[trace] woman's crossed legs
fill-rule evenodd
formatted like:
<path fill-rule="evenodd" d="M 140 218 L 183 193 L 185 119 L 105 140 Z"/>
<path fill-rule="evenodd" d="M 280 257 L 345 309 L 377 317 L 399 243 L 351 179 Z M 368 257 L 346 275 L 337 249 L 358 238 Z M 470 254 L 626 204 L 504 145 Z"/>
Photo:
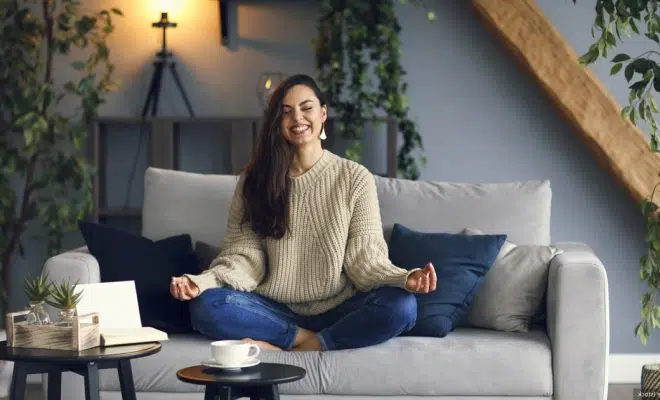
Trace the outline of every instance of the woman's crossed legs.
<path fill-rule="evenodd" d="M 417 304 L 414 295 L 402 289 L 391 287 L 383 287 L 369 292 L 360 292 L 326 313 L 316 316 L 303 316 L 293 313 L 288 307 L 252 292 L 242 292 L 226 288 L 208 289 L 191 302 L 191 315 L 193 327 L 199 332 L 216 340 L 231 339 L 253 339 L 265 349 L 279 349 L 299 351 L 310 350 L 334 350 L 363 347 L 381 343 L 412 328 L 416 322 Z"/>

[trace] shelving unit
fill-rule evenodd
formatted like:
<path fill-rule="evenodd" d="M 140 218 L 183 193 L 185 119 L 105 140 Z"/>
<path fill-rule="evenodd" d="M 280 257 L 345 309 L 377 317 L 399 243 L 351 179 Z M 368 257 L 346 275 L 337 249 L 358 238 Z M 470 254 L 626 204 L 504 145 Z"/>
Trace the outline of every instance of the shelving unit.
<path fill-rule="evenodd" d="M 102 117 L 97 120 L 91 130 L 89 140 L 89 151 L 90 161 L 97 171 L 94 180 L 94 202 L 93 221 L 104 222 L 111 218 L 133 220 L 141 216 L 141 192 L 132 202 L 130 194 L 140 191 L 144 170 L 149 166 L 168 169 L 207 173 L 238 174 L 248 162 L 260 127 L 261 119 L 254 117 L 199 118 L 180 117 Z M 396 176 L 397 129 L 395 120 L 381 118 L 373 122 L 384 123 L 386 138 L 386 171 L 374 171 L 381 175 Z M 328 139 L 323 146 L 333 151 L 340 144 L 333 133 L 332 120 L 328 120 L 326 127 Z M 121 174 L 127 169 L 133 171 L 133 177 L 128 188 L 129 179 Z M 211 160 L 211 165 L 201 165 L 204 157 Z M 119 153 L 113 157 L 112 151 Z M 223 165 L 215 165 L 217 160 Z M 196 154 L 201 151 L 206 154 Z"/>

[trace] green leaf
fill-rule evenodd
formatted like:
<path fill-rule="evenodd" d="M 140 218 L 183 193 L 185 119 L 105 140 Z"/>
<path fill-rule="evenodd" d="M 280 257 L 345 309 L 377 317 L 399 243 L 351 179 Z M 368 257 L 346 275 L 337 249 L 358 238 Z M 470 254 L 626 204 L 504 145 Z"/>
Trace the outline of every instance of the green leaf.
<path fill-rule="evenodd" d="M 649 306 L 648 308 L 651 298 L 651 293 L 647 292 L 645 292 L 642 296 L 640 300 L 640 303 L 642 307 L 642 315 L 645 316 L 647 315 L 649 311 Z"/>
<path fill-rule="evenodd" d="M 652 244 L 653 249 L 656 251 L 660 250 L 660 239 L 657 239 L 653 241 Z"/>
<path fill-rule="evenodd" d="M 99 55 L 99 57 L 103 59 L 107 59 L 109 56 L 109 48 L 103 43 L 99 43 L 98 45 L 97 43 L 97 48 Z"/>
<path fill-rule="evenodd" d="M 643 58 L 639 58 L 632 62 L 633 67 L 634 65 L 634 70 L 639 73 L 642 74 L 646 73 L 652 66 L 651 62 L 647 59 Z"/>
<path fill-rule="evenodd" d="M 658 34 L 654 33 L 646 33 L 645 36 L 650 39 L 657 43 L 660 43 L 660 38 L 659 40 Z"/>
<path fill-rule="evenodd" d="M 631 28 L 635 34 L 639 35 L 640 33 L 640 32 L 635 22 L 634 23 L 634 19 L 630 19 L 629 21 Z"/>
<path fill-rule="evenodd" d="M 634 72 L 634 68 L 633 63 L 629 63 L 626 67 L 624 71 L 625 77 L 628 82 L 632 79 Z"/>
<path fill-rule="evenodd" d="M 71 81 L 65 83 L 64 88 L 67 91 L 74 94 L 77 93 L 77 90 L 73 82 Z"/>
<path fill-rule="evenodd" d="M 610 71 L 610 75 L 615 75 L 622 69 L 622 65 L 621 63 L 617 63 L 613 65 Z"/>
<path fill-rule="evenodd" d="M 123 16 L 123 12 L 120 10 L 116 8 L 111 8 L 111 11 L 115 14 L 121 16 Z"/>
<path fill-rule="evenodd" d="M 30 147 L 34 146 L 34 145 L 36 141 L 36 132 L 31 129 L 26 129 L 23 131 L 23 135 L 26 147 L 30 148 Z"/>
<path fill-rule="evenodd" d="M 643 80 L 644 82 L 644 86 L 646 86 L 646 84 L 652 80 L 655 74 L 654 70 L 652 68 L 648 70 L 644 74 Z"/>
<path fill-rule="evenodd" d="M 79 36 L 82 37 L 83 41 L 86 39 L 86 35 L 93 29 L 96 23 L 96 19 L 86 15 L 81 18 L 81 19 L 77 21 L 75 25 Z"/>
<path fill-rule="evenodd" d="M 656 305 L 653 310 L 653 315 L 655 319 L 660 319 L 660 306 L 658 306 Z"/>
<path fill-rule="evenodd" d="M 616 46 L 616 39 L 614 35 L 610 32 L 607 32 L 606 37 L 607 44 L 611 45 L 612 46 Z"/>
<path fill-rule="evenodd" d="M 641 206 L 642 214 L 645 216 L 652 214 L 657 210 L 658 210 L 658 206 L 653 202 L 648 200 L 644 200 L 646 201 L 643 201 Z"/>
<path fill-rule="evenodd" d="M 620 114 L 621 119 L 626 119 L 628 118 L 628 114 L 630 111 L 630 106 L 624 106 L 621 111 Z"/>
<path fill-rule="evenodd" d="M 611 62 L 615 63 L 619 63 L 623 61 L 625 61 L 631 58 L 628 54 L 622 53 L 618 54 L 612 58 Z"/>

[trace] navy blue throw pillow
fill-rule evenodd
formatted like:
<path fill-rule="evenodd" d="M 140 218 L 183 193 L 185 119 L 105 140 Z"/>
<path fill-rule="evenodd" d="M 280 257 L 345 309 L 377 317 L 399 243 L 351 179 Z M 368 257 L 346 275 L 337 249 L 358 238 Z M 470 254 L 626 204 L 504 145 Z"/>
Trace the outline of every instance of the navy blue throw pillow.
<path fill-rule="evenodd" d="M 416 294 L 418 305 L 417 321 L 414 327 L 402 335 L 413 336 L 443 337 L 454 330 L 455 325 L 466 313 L 487 272 L 491 267 L 508 235 L 473 235 L 442 233 L 429 233 L 417 232 L 395 223 L 389 242 L 389 257 L 393 264 L 406 269 L 421 268 L 429 262 L 433 263 L 437 276 L 436 291 L 425 294 Z"/>
<path fill-rule="evenodd" d="M 171 296 L 169 287 L 172 276 L 179 276 L 185 273 L 199 274 L 197 259 L 193 250 L 191 237 L 187 234 L 178 235 L 155 241 L 106 225 L 83 221 L 79 221 L 78 225 L 89 251 L 99 262 L 101 282 L 134 281 L 135 283 L 142 324 L 172 333 L 192 332 L 187 302 L 178 301 Z"/>

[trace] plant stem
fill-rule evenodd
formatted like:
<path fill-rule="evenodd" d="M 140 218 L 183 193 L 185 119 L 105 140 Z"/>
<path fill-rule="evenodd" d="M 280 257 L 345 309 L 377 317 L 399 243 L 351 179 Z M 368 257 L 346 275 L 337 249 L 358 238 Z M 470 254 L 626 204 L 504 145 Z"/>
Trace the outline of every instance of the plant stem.
<path fill-rule="evenodd" d="M 52 66 L 54 54 L 54 46 L 53 23 L 53 16 L 50 7 L 52 0 L 43 0 L 43 11 L 46 24 L 46 62 L 45 77 L 44 82 L 50 85 L 52 78 Z M 43 109 L 44 115 L 46 112 L 46 104 L 44 100 L 44 105 Z"/>
<path fill-rule="evenodd" d="M 18 219 L 14 222 L 11 230 L 9 243 L 2 255 L 2 271 L 3 287 L 8 297 L 9 295 L 11 276 L 11 268 L 10 268 L 12 257 L 20 241 L 20 237 L 25 230 L 26 216 L 29 203 L 29 198 L 31 194 L 31 185 L 37 163 L 37 156 L 35 153 L 30 159 L 26 172 L 25 185 L 23 191 L 23 195 Z"/>

